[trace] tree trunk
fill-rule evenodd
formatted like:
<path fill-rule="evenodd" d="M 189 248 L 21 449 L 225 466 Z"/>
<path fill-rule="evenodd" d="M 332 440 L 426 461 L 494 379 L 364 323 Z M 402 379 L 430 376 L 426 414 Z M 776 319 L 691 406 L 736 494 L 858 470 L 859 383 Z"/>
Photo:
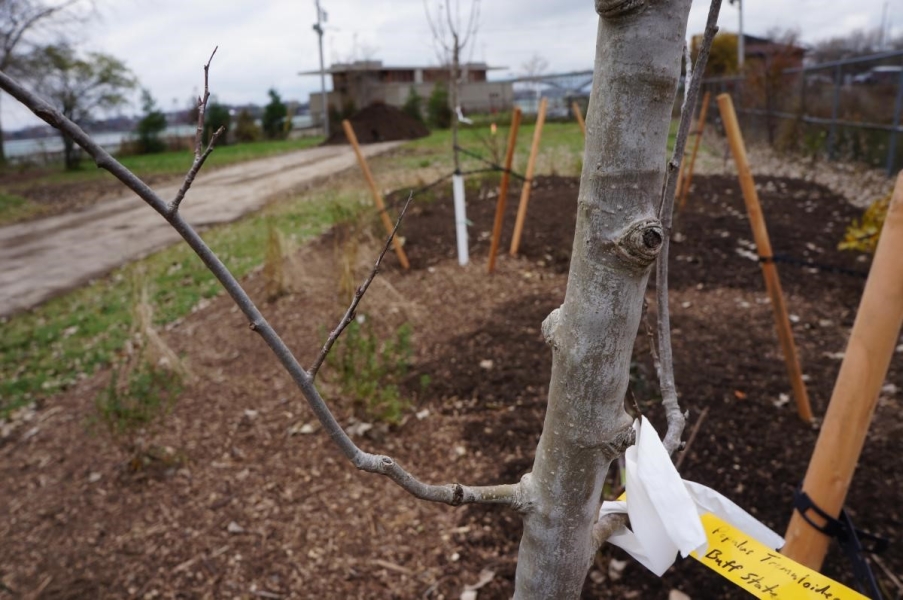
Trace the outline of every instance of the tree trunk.
<path fill-rule="evenodd" d="M 5 165 L 7 161 L 7 158 L 5 152 L 5 145 L 3 133 L 2 122 L 0 122 L 0 166 Z M 0 94 L 0 100 L 2 100 L 2 94 Z"/>
<path fill-rule="evenodd" d="M 454 166 L 456 174 L 460 172 L 460 164 L 458 150 L 458 129 L 459 123 L 457 114 L 458 98 L 459 58 L 460 50 L 458 33 L 453 32 L 453 43 L 452 64 L 450 82 L 450 88 L 452 119 L 451 123 L 452 131 Z"/>
<path fill-rule="evenodd" d="M 524 532 L 519 551 L 515 599 L 578 599 L 596 549 L 591 530 L 598 517 L 603 481 L 611 460 L 621 453 L 630 437 L 630 418 L 623 409 L 632 350 L 639 324 L 648 275 L 665 235 L 655 213 L 662 191 L 666 162 L 666 145 L 679 74 L 690 0 L 595 0 L 600 15 L 592 96 L 586 120 L 587 133 L 575 236 L 565 301 L 543 324 L 543 331 L 554 352 L 546 417 L 532 472 L 524 477 Z"/>
<path fill-rule="evenodd" d="M 74 170 L 79 166 L 80 158 L 79 148 L 75 144 L 72 139 L 65 135 L 61 134 L 61 138 L 64 146 L 64 164 L 66 170 Z"/>

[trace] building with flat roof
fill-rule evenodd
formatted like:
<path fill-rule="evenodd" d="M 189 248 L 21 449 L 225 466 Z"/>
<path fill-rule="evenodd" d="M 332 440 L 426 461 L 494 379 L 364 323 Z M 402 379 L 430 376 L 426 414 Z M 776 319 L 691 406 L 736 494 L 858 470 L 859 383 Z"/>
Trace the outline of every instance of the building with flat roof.
<path fill-rule="evenodd" d="M 357 61 L 350 63 L 334 63 L 326 72 L 332 78 L 332 91 L 327 93 L 328 106 L 339 111 L 351 105 L 358 109 L 379 102 L 400 108 L 407 99 L 412 88 L 425 100 L 431 95 L 436 84 L 441 83 L 449 84 L 449 70 L 448 66 L 384 66 L 381 61 Z M 510 108 L 513 101 L 512 83 L 508 82 L 492 82 L 487 80 L 487 72 L 504 67 L 491 67 L 484 63 L 465 63 L 460 65 L 459 102 L 463 112 L 493 112 Z M 323 113 L 321 92 L 310 94 L 310 113 L 318 125 Z M 301 75 L 320 75 L 320 70 L 299 73 Z"/>

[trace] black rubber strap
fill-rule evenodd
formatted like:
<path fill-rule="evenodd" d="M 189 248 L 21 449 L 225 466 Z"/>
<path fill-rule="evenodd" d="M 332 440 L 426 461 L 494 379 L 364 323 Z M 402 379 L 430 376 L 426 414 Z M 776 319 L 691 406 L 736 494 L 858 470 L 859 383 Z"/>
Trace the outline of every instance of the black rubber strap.
<path fill-rule="evenodd" d="M 889 546 L 888 540 L 855 528 L 847 511 L 842 509 L 839 518 L 834 518 L 818 506 L 800 486 L 794 493 L 793 505 L 803 519 L 813 528 L 827 536 L 837 539 L 842 550 L 852 565 L 858 591 L 874 600 L 882 600 L 880 589 L 869 564 L 865 558 L 864 553 L 881 553 Z M 817 524 L 809 515 L 810 510 L 824 520 L 824 525 Z M 863 541 L 868 542 L 868 547 L 864 546 Z"/>

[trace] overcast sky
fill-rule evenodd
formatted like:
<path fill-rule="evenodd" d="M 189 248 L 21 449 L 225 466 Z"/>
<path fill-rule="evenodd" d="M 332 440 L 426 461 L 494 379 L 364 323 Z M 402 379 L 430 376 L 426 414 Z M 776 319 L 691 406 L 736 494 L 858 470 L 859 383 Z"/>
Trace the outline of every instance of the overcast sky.
<path fill-rule="evenodd" d="M 211 70 L 211 92 L 227 103 L 266 103 L 266 89 L 274 86 L 285 99 L 304 99 L 320 86 L 318 77 L 298 77 L 297 72 L 318 69 L 317 36 L 311 27 L 317 16 L 312 0 L 108 0 L 100 5 L 101 18 L 85 28 L 84 49 L 104 51 L 123 59 L 166 110 L 185 107 L 202 84 L 202 67 L 214 46 L 220 46 Z M 478 34 L 463 57 L 507 68 L 492 76 L 516 75 L 535 53 L 549 61 L 548 73 L 592 68 L 597 17 L 591 0 L 482 0 Z M 422 0 L 321 0 L 328 15 L 324 43 L 325 63 L 371 56 L 388 64 L 426 65 L 437 62 Z M 775 27 L 800 29 L 802 40 L 809 43 L 862 28 L 879 27 L 886 0 L 745 0 L 744 13 L 745 31 L 758 36 Z M 2 102 L 3 127 L 11 130 L 35 123 L 34 118 L 6 95 Z M 709 0 L 694 0 L 687 35 L 702 32 Z M 738 11 L 725 0 L 719 23 L 722 31 L 737 31 Z M 887 1 L 894 34 L 903 33 L 903 0 Z"/>

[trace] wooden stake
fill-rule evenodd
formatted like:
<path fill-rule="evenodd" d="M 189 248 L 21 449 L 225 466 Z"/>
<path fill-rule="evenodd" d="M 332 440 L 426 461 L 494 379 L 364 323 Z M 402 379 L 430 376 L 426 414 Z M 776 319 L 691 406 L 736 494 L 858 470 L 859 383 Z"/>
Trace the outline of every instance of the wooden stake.
<path fill-rule="evenodd" d="M 488 273 L 493 273 L 499 245 L 510 179 L 510 172 L 512 165 L 518 131 L 522 113 L 520 107 L 515 107 L 512 118 L 507 145 L 504 167 L 497 204 L 493 229 L 488 264 Z"/>
<path fill-rule="evenodd" d="M 528 205 L 536 159 L 540 142 L 542 129 L 544 124 L 547 106 L 547 99 L 543 98 L 540 103 L 539 110 L 534 132 L 531 150 L 525 175 L 526 179 L 523 185 L 515 225 L 514 231 L 509 253 L 512 256 L 516 256 L 518 251 Z"/>
<path fill-rule="evenodd" d="M 867 435 L 868 430 L 903 323 L 903 193 L 903 172 L 898 177 L 893 195 L 825 418 L 803 484 L 803 489 L 817 506 L 835 518 L 839 516 Z M 786 535 L 785 555 L 817 571 L 821 568 L 830 540 L 803 520 L 798 512 L 794 511 Z M 810 511 L 808 516 L 821 525 L 823 520 Z"/>
<path fill-rule="evenodd" d="M 387 234 L 391 235 L 394 228 L 393 224 L 387 213 L 382 196 L 378 190 L 376 183 L 361 150 L 351 123 L 347 120 L 343 120 L 342 125 L 347 138 L 352 145 L 358 161 L 372 194 Z M 410 266 L 408 259 L 402 247 L 400 242 L 396 236 L 392 241 L 393 248 L 403 269 L 408 270 Z"/>
<path fill-rule="evenodd" d="M 586 131 L 584 119 L 579 105 L 575 100 L 572 104 L 572 109 L 578 123 L 580 127 L 584 137 L 586 136 Z"/>
<path fill-rule="evenodd" d="M 800 418 L 807 422 L 812 422 L 812 413 L 806 387 L 804 383 L 777 269 L 773 259 L 773 252 L 754 182 L 752 177 L 742 136 L 731 99 L 728 94 L 720 94 L 717 99 L 725 129 L 736 164 L 741 187 L 758 253 L 767 291 L 773 308 L 777 331 Z"/>
<path fill-rule="evenodd" d="M 678 184 L 678 191 L 679 195 L 678 210 L 683 210 L 692 179 L 697 153 L 700 146 L 703 133 L 705 127 L 707 112 L 710 102 L 710 92 L 706 91 L 703 97 L 696 134 L 690 160 L 685 171 L 683 171 L 681 179 Z"/>

